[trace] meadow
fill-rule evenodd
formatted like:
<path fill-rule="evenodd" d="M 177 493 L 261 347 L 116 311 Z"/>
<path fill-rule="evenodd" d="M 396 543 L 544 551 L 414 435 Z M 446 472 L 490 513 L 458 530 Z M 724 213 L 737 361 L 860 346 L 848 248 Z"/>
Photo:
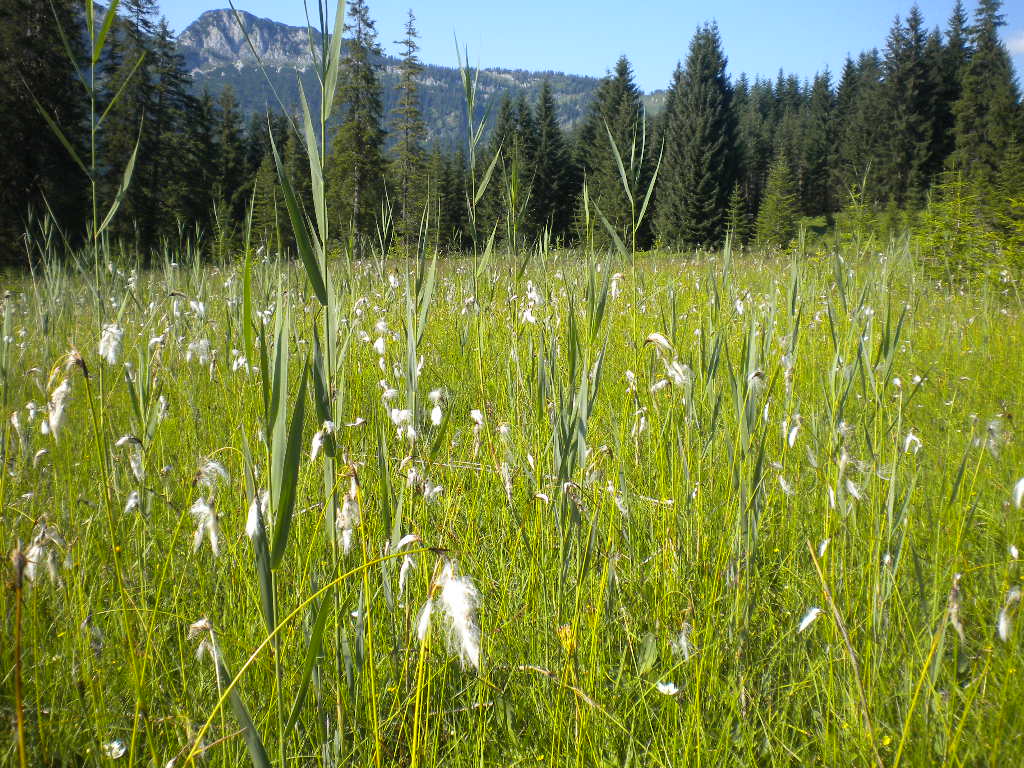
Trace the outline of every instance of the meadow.
<path fill-rule="evenodd" d="M 144 270 L 119 261 L 112 252 L 82 267 L 49 265 L 5 285 L 0 370 L 4 421 L 0 511 L 9 580 L 0 597 L 0 765 L 412 765 L 1009 765 L 1022 759 L 1020 597 L 1024 452 L 1015 432 L 1023 393 L 1021 286 L 1012 277 L 956 290 L 933 279 L 904 244 L 879 250 L 839 244 L 816 253 L 603 255 L 539 249 L 519 257 L 328 260 L 306 266 L 251 250 L 237 261 L 205 265 L 186 253 Z"/>

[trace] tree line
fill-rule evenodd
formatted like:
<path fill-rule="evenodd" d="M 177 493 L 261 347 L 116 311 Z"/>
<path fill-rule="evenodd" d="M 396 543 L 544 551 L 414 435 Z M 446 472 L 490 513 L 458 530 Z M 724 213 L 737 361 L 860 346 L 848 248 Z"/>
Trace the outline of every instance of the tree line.
<path fill-rule="evenodd" d="M 802 218 L 828 226 L 853 206 L 896 216 L 921 210 L 955 178 L 970 190 L 994 228 L 1022 218 L 1024 187 L 1024 113 L 1009 54 L 1000 39 L 1001 0 L 981 0 L 971 19 L 958 0 L 944 28 L 928 28 L 917 5 L 893 21 L 884 46 L 847 59 L 837 79 L 827 70 L 808 81 L 780 72 L 775 79 L 731 77 L 716 24 L 699 26 L 669 82 L 664 107 L 657 116 L 646 115 L 628 58 L 621 57 L 601 83 L 582 123 L 569 132 L 560 127 L 557 98 L 546 80 L 532 103 L 523 92 L 507 92 L 495 114 L 478 165 L 492 172 L 475 214 L 476 230 L 507 248 L 607 237 L 610 230 L 636 247 L 718 247 L 730 231 L 735 240 L 784 246 Z M 275 252 L 291 245 L 271 147 L 272 140 L 301 199 L 312 199 L 298 117 L 272 109 L 245 120 L 231 89 L 197 94 L 155 0 L 126 0 L 98 70 L 110 107 L 91 105 L 102 116 L 98 194 L 109 201 L 117 195 L 125 165 L 138 145 L 133 177 L 109 236 L 144 260 L 186 243 L 216 257 L 236 250 L 245 229 Z M 325 182 L 336 247 L 358 253 L 374 242 L 457 250 L 467 247 L 468 153 L 428 143 L 418 83 L 422 70 L 413 13 L 406 24 L 393 109 L 385 112 L 380 68 L 382 50 L 366 0 L 348 4 L 341 85 L 329 147 Z M 82 127 L 90 108 L 71 85 L 75 72 L 66 53 L 79 57 L 81 12 L 72 1 L 0 0 L 0 105 L 0 133 L 8 144 L 0 178 L 0 263 L 24 261 L 23 234 L 49 215 L 71 246 L 84 228 L 86 197 L 78 170 L 46 121 L 58 122 L 72 142 L 89 140 Z"/>

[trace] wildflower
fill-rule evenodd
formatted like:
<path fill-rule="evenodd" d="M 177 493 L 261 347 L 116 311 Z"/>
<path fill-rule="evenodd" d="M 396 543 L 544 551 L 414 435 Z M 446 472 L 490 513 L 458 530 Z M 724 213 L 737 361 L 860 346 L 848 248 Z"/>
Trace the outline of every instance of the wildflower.
<path fill-rule="evenodd" d="M 655 684 L 659 693 L 669 696 L 675 696 L 679 691 L 678 687 L 673 682 L 659 682 Z"/>
<path fill-rule="evenodd" d="M 124 508 L 124 514 L 126 515 L 139 508 L 140 504 L 140 499 L 138 491 L 132 491 L 127 498 Z"/>
<path fill-rule="evenodd" d="M 311 453 L 310 460 L 314 461 L 318 455 L 327 437 L 335 433 L 336 429 L 334 421 L 326 420 L 318 431 L 314 435 L 311 442 Z"/>
<path fill-rule="evenodd" d="M 355 527 L 360 524 L 360 510 L 358 500 L 358 485 L 354 476 L 352 477 L 349 490 L 343 500 L 341 512 L 336 519 L 336 527 L 341 531 L 343 550 L 344 555 L 351 551 L 352 538 Z"/>
<path fill-rule="evenodd" d="M 1024 505 L 1024 477 L 1022 477 L 1015 484 L 1012 495 L 1014 506 L 1019 509 Z"/>
<path fill-rule="evenodd" d="M 99 346 L 99 355 L 103 359 L 110 365 L 116 365 L 120 355 L 123 330 L 116 324 L 112 323 L 103 325 Z"/>
<path fill-rule="evenodd" d="M 44 522 L 38 525 L 29 548 L 25 554 L 24 577 L 30 582 L 35 582 L 37 570 L 40 565 L 44 566 L 52 583 L 61 587 L 60 568 L 60 562 L 57 555 L 57 550 L 66 547 L 66 542 L 58 531 Z"/>
<path fill-rule="evenodd" d="M 794 447 L 797 438 L 802 424 L 802 419 L 799 413 L 794 416 L 794 425 L 789 430 L 787 437 L 787 443 L 790 448 Z"/>
<path fill-rule="evenodd" d="M 216 643 L 215 632 L 212 624 L 206 616 L 190 624 L 188 632 L 188 640 L 194 640 L 199 639 L 199 643 L 196 651 L 196 658 L 201 661 L 205 655 L 209 655 L 216 665 L 220 661 L 220 654 Z"/>
<path fill-rule="evenodd" d="M 820 608 L 811 607 L 803 617 L 798 625 L 797 632 L 802 633 L 815 622 L 822 612 Z"/>
<path fill-rule="evenodd" d="M 957 633 L 962 643 L 966 641 L 964 630 L 959 616 L 960 608 L 960 596 L 959 583 L 961 579 L 961 573 L 956 573 L 953 578 L 952 587 L 948 598 L 947 609 L 947 613 L 949 621 Z"/>
<path fill-rule="evenodd" d="M 123 741 L 115 739 L 115 740 L 102 744 L 103 754 L 109 759 L 118 759 L 124 756 L 127 752 L 127 748 Z"/>
<path fill-rule="evenodd" d="M 196 300 L 190 300 L 189 305 L 190 309 L 194 316 L 200 319 L 205 317 L 206 308 L 204 302 Z"/>
<path fill-rule="evenodd" d="M 269 507 L 269 493 L 264 490 L 255 494 L 251 503 L 248 509 L 246 528 L 246 535 L 252 540 L 255 538 L 261 527 L 266 525 L 266 516 L 265 512 Z"/>
<path fill-rule="evenodd" d="M 420 643 L 423 643 L 429 630 L 433 607 L 433 602 L 432 598 L 428 598 L 419 613 L 417 621 L 417 636 Z"/>
<path fill-rule="evenodd" d="M 684 622 L 676 639 L 672 642 L 671 647 L 674 653 L 682 656 L 684 661 L 689 661 L 694 650 L 690 639 L 692 628 L 689 622 Z"/>
<path fill-rule="evenodd" d="M 200 365 L 205 365 L 211 361 L 211 345 L 208 339 L 204 338 L 193 342 L 189 343 L 186 353 L 186 362 L 191 362 L 194 360 Z"/>
<path fill-rule="evenodd" d="M 210 546 L 214 556 L 219 555 L 219 522 L 216 512 L 204 498 L 199 498 L 192 505 L 190 512 L 197 524 L 193 542 L 193 551 L 197 553 L 202 544 L 204 536 L 208 538 Z"/>
<path fill-rule="evenodd" d="M 427 479 L 424 484 L 423 494 L 426 501 L 430 502 L 434 501 L 442 494 L 444 489 L 442 485 L 434 484 L 432 480 Z"/>
<path fill-rule="evenodd" d="M 649 343 L 654 345 L 659 352 L 670 355 L 674 355 L 674 349 L 670 341 L 662 334 L 658 332 L 653 332 L 647 336 L 644 343 L 647 344 Z"/>
<path fill-rule="evenodd" d="M 614 273 L 610 279 L 609 294 L 612 299 L 616 299 L 621 293 L 620 281 L 624 279 L 624 275 L 621 273 Z"/>
<path fill-rule="evenodd" d="M 1009 641 L 1011 630 L 1012 632 L 1012 619 L 1014 610 L 1021 599 L 1021 588 L 1017 585 L 1013 585 L 1008 592 L 1001 610 L 998 617 L 997 624 L 998 637 L 1005 643 Z"/>
<path fill-rule="evenodd" d="M 785 495 L 789 496 L 793 495 L 794 491 L 792 487 L 789 483 L 781 474 L 778 478 L 779 484 L 781 489 Z"/>
<path fill-rule="evenodd" d="M 919 437 L 914 434 L 911 430 L 905 437 L 903 445 L 903 452 L 906 453 L 912 452 L 916 455 L 922 446 L 922 442 Z"/>
<path fill-rule="evenodd" d="M 383 357 L 385 353 L 385 340 L 383 336 L 379 336 L 373 343 L 373 347 L 376 352 L 379 356 Z"/>
<path fill-rule="evenodd" d="M 60 385 L 51 393 L 49 400 L 48 418 L 47 419 L 48 427 L 55 440 L 57 440 L 66 418 L 65 409 L 71 394 L 71 386 L 70 379 L 64 379 Z"/>
<path fill-rule="evenodd" d="M 475 617 L 478 600 L 478 594 L 476 589 L 467 577 L 456 576 L 456 567 L 454 561 L 447 561 L 437 582 L 441 589 L 441 602 L 449 621 L 452 641 L 457 641 L 459 654 L 464 664 L 468 662 L 479 670 L 479 649 L 480 632 Z"/>
<path fill-rule="evenodd" d="M 533 313 L 532 308 L 528 306 L 522 311 L 521 318 L 523 322 L 531 324 L 536 324 L 537 320 Z"/>
<path fill-rule="evenodd" d="M 850 496 L 857 500 L 861 500 L 861 494 L 859 488 L 854 484 L 852 480 L 848 479 L 846 481 L 846 489 Z"/>
<path fill-rule="evenodd" d="M 208 488 L 212 494 L 216 489 L 220 482 L 230 483 L 230 475 L 224 466 L 220 463 L 211 459 L 205 462 L 197 474 L 196 479 L 197 484 L 202 485 Z"/>

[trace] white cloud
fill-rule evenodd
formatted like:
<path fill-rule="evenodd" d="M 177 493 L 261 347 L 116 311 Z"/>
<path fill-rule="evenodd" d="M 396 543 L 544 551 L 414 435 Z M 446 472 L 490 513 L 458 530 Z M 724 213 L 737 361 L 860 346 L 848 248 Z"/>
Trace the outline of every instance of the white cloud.
<path fill-rule="evenodd" d="M 1014 56 L 1024 55 L 1024 30 L 1020 30 L 1009 33 L 1005 42 L 1009 53 Z"/>

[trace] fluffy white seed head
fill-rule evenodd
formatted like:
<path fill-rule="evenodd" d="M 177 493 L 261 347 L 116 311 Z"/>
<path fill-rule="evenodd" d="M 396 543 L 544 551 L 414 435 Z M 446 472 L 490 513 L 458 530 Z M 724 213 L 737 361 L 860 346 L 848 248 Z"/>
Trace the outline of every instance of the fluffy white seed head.
<path fill-rule="evenodd" d="M 811 607 L 806 613 L 801 620 L 797 629 L 798 633 L 802 633 L 814 623 L 822 613 L 821 609 L 816 607 Z"/>

